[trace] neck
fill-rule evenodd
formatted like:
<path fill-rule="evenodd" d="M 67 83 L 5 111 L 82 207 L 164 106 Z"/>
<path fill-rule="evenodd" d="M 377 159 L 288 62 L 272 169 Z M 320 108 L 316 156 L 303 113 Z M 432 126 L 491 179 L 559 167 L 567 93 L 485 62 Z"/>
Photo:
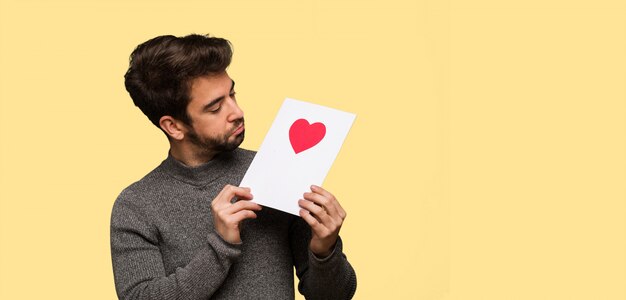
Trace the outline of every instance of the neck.
<path fill-rule="evenodd" d="M 191 145 L 175 143 L 170 142 L 170 155 L 178 161 L 190 167 L 195 167 L 202 164 L 206 163 L 212 160 L 218 153 L 204 149 L 197 149 L 196 145 Z"/>

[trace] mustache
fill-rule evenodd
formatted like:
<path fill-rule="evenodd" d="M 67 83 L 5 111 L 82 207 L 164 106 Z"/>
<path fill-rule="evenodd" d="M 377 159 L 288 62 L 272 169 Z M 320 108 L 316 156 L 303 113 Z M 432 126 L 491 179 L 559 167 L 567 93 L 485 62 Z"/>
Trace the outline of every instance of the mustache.
<path fill-rule="evenodd" d="M 241 118 L 234 121 L 233 130 L 232 128 L 231 133 L 236 131 L 240 126 L 245 124 L 245 122 L 244 118 Z"/>

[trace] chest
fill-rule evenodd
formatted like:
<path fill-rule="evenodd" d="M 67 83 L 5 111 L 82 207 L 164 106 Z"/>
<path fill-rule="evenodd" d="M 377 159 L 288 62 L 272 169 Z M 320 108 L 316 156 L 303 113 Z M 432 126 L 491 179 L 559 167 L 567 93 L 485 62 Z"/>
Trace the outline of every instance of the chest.
<path fill-rule="evenodd" d="M 155 223 L 159 237 L 159 247 L 167 274 L 171 274 L 179 267 L 183 267 L 189 263 L 200 249 L 208 247 L 207 237 L 214 229 L 214 224 L 211 212 L 211 202 L 216 195 L 201 188 L 177 194 L 163 195 L 162 205 L 158 206 L 160 216 Z M 246 220 L 240 224 L 242 243 L 242 253 L 239 261 L 242 266 L 236 266 L 236 269 L 247 266 L 253 267 L 257 264 L 269 264 L 292 265 L 289 240 L 289 229 L 291 217 L 284 213 L 269 208 L 265 208 L 257 213 L 257 218 Z"/>

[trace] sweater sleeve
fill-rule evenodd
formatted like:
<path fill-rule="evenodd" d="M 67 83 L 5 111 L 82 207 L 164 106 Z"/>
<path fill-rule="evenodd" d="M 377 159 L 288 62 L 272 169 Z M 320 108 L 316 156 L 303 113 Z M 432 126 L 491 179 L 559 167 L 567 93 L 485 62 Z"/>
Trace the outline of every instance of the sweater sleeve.
<path fill-rule="evenodd" d="M 207 237 L 206 246 L 197 251 L 193 258 L 186 266 L 179 268 L 172 274 L 166 274 L 164 265 L 159 246 L 158 230 L 147 221 L 146 212 L 133 204 L 131 192 L 125 191 L 118 197 L 113 208 L 111 220 L 111 248 L 114 276 L 117 295 L 121 299 L 205 299 L 211 296 L 221 285 L 228 274 L 231 265 L 239 256 L 241 252 L 240 245 L 234 245 L 226 242 L 213 232 Z"/>
<path fill-rule="evenodd" d="M 341 238 L 338 239 L 334 249 L 330 255 L 322 259 L 316 257 L 309 249 L 309 243 L 311 236 L 311 229 L 302 218 L 296 217 L 290 228 L 290 240 L 293 257 L 297 275 L 299 279 L 298 290 L 307 299 L 351 299 L 355 293 L 357 283 L 355 271 L 350 264 L 342 250 L 343 246 Z"/>

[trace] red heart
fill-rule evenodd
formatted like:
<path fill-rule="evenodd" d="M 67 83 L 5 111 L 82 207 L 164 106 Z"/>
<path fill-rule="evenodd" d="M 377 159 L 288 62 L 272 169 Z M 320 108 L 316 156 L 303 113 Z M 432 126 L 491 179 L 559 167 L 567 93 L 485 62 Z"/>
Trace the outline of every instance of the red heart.
<path fill-rule="evenodd" d="M 291 126 L 289 132 L 289 136 L 292 147 L 296 154 L 306 150 L 314 146 L 320 142 L 324 137 L 326 132 L 326 128 L 324 124 L 319 122 L 311 124 L 305 119 L 297 119 Z"/>

